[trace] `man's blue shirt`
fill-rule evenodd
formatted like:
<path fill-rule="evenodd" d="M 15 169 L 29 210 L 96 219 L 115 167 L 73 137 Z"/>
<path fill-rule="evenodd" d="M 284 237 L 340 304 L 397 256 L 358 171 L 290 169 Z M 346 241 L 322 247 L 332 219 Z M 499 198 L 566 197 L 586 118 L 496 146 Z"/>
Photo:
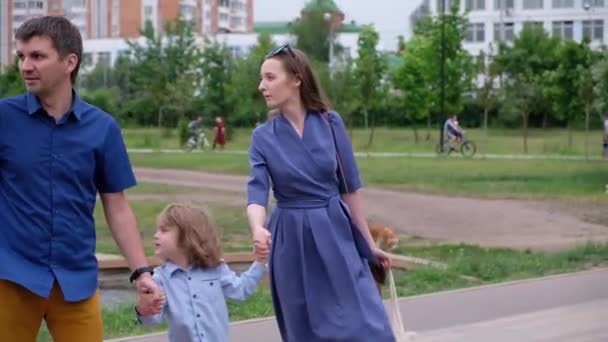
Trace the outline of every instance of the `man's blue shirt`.
<path fill-rule="evenodd" d="M 0 278 L 19 284 L 42 297 L 48 297 L 54 281 L 58 282 L 67 301 L 79 301 L 91 297 L 97 288 L 97 261 L 95 257 L 95 224 L 93 216 L 97 193 L 111 193 L 123 191 L 136 183 L 119 127 L 113 117 L 99 109 L 83 101 L 73 92 L 73 106 L 58 122 L 46 113 L 38 99 L 30 93 L 0 100 Z"/>

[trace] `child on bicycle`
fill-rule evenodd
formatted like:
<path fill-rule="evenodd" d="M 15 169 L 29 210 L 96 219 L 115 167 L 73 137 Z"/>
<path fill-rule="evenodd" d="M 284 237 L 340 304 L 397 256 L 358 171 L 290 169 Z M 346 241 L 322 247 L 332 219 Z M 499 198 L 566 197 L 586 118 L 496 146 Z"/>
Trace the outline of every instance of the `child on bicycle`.
<path fill-rule="evenodd" d="M 199 207 L 183 204 L 170 204 L 159 214 L 155 236 L 155 253 L 164 263 L 155 269 L 153 277 L 165 294 L 160 297 L 142 296 L 138 298 L 136 305 L 137 318 L 143 325 L 154 325 L 166 320 L 169 324 L 169 341 L 174 342 L 215 341 L 227 341 L 229 321 L 225 297 L 244 301 L 256 289 L 266 270 L 265 263 L 267 255 L 255 255 L 256 259 L 247 271 L 237 276 L 222 259 L 222 249 L 218 232 L 210 217 L 205 210 Z M 157 315 L 142 316 L 139 312 L 160 311 Z M 153 307 L 157 310 L 146 310 Z"/>

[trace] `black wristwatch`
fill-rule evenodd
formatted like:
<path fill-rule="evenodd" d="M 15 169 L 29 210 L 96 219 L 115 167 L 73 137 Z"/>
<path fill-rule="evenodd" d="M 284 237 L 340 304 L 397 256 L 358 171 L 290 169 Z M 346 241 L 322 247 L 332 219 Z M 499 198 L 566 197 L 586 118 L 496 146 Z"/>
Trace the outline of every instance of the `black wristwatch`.
<path fill-rule="evenodd" d="M 150 266 L 144 266 L 146 267 L 141 267 L 134 270 L 129 279 L 130 282 L 132 283 L 139 278 L 142 274 L 147 272 L 153 275 L 153 273 L 154 267 Z"/>

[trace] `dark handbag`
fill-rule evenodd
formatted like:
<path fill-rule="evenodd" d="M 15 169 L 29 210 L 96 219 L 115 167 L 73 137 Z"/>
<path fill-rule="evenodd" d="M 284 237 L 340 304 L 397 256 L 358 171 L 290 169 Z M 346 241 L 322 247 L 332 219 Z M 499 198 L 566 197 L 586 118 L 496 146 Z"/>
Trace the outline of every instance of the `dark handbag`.
<path fill-rule="evenodd" d="M 353 221 L 350 214 L 347 209 L 343 207 L 350 224 L 354 242 L 357 250 L 360 256 L 367 261 L 374 279 L 378 284 L 382 285 L 385 283 L 387 275 L 387 271 L 383 265 L 374 254 L 362 233 Z M 345 178 L 338 147 L 333 127 L 326 112 L 322 114 L 330 128 L 336 152 L 336 157 L 338 169 L 337 172 L 339 181 L 341 181 L 344 186 L 345 192 L 349 192 L 347 183 Z"/>

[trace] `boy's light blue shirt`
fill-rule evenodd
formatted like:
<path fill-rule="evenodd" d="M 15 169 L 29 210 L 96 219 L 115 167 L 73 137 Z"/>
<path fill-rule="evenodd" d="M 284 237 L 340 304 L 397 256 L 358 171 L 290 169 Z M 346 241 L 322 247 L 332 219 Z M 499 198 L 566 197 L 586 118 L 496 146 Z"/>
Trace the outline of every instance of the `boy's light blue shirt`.
<path fill-rule="evenodd" d="M 160 314 L 149 316 L 137 316 L 141 323 L 145 325 L 153 325 L 161 323 L 165 318 L 169 324 L 169 342 L 223 342 L 228 341 L 228 335 L 229 323 L 226 297 L 240 301 L 244 300 L 252 294 L 263 277 L 266 267 L 261 262 L 254 262 L 247 271 L 238 276 L 224 263 L 215 268 L 205 269 L 198 267 L 185 270 L 170 262 L 168 262 L 156 268 L 153 277 L 165 293 L 166 303 Z"/>

